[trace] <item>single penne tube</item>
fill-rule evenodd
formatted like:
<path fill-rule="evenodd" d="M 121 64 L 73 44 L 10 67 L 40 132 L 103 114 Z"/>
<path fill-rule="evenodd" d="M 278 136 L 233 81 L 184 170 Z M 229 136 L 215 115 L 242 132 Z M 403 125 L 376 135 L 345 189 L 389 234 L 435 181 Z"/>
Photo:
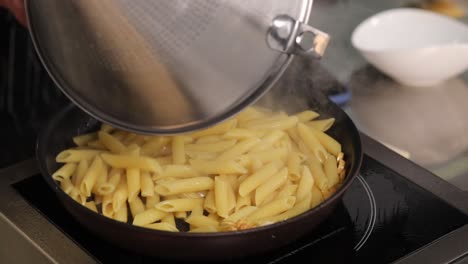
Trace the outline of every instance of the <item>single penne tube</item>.
<path fill-rule="evenodd" d="M 113 218 L 113 214 L 115 213 L 113 209 L 112 203 L 113 199 L 113 195 L 112 194 L 108 194 L 103 196 L 101 207 L 103 215 L 109 218 Z"/>
<path fill-rule="evenodd" d="M 132 156 L 136 156 L 136 157 L 141 155 L 141 150 L 140 146 L 139 146 L 135 144 L 131 144 L 126 147 L 126 148 L 122 153 L 122 154 Z"/>
<path fill-rule="evenodd" d="M 282 139 L 286 134 L 286 133 L 280 130 L 272 130 L 272 131 L 268 133 L 263 137 L 261 139 L 261 143 L 258 143 L 255 147 L 250 150 L 250 152 L 259 152 L 267 150 L 271 148 L 274 144 Z"/>
<path fill-rule="evenodd" d="M 199 203 L 201 204 L 198 204 L 194 207 L 190 213 L 190 216 L 201 215 L 203 215 L 204 212 L 203 203 Z"/>
<path fill-rule="evenodd" d="M 329 180 L 325 173 L 322 165 L 315 157 L 311 156 L 310 156 L 307 161 L 309 168 L 314 179 L 314 183 L 320 190 L 324 190 L 328 189 L 329 185 Z"/>
<path fill-rule="evenodd" d="M 86 196 L 83 202 L 82 196 L 78 188 L 77 189 L 76 187 L 72 189 L 68 195 L 74 200 L 79 203 L 83 205 L 85 205 L 87 198 Z"/>
<path fill-rule="evenodd" d="M 141 154 L 144 155 L 151 156 L 158 155 L 163 147 L 170 143 L 170 138 L 168 137 L 155 137 L 150 139 L 141 146 Z"/>
<path fill-rule="evenodd" d="M 117 154 L 122 153 L 126 150 L 126 146 L 118 139 L 116 138 L 112 135 L 104 131 L 99 131 L 98 134 L 99 141 L 110 151 Z"/>
<path fill-rule="evenodd" d="M 217 158 L 218 157 L 218 153 L 212 152 L 204 152 L 187 150 L 186 151 L 187 156 L 191 159 L 200 160 L 213 160 Z"/>
<path fill-rule="evenodd" d="M 286 161 L 286 157 L 288 157 L 288 149 L 284 148 L 276 148 L 278 149 L 273 149 L 271 150 L 258 152 L 246 154 L 248 155 L 246 156 L 252 160 L 256 160 L 260 161 L 265 164 L 271 162 L 275 160 L 281 160 Z"/>
<path fill-rule="evenodd" d="M 211 214 L 213 214 L 217 212 L 217 208 L 215 202 L 215 195 L 213 190 L 210 190 L 205 197 L 204 201 L 203 206 L 204 209 Z"/>
<path fill-rule="evenodd" d="M 237 195 L 236 200 L 236 205 L 235 210 L 236 212 L 240 210 L 245 207 L 251 206 L 252 204 L 252 197 L 250 195 L 244 196 Z"/>
<path fill-rule="evenodd" d="M 238 119 L 239 123 L 243 123 L 254 119 L 257 119 L 265 117 L 265 113 L 264 113 L 256 108 L 254 107 L 247 107 L 239 113 L 237 114 L 236 118 Z"/>
<path fill-rule="evenodd" d="M 249 205 L 249 206 L 242 207 L 241 209 L 232 214 L 224 220 L 222 221 L 227 221 L 236 222 L 238 221 L 246 218 L 259 208 L 258 207 Z"/>
<path fill-rule="evenodd" d="M 202 226 L 200 227 L 194 228 L 189 230 L 189 232 L 196 233 L 203 233 L 218 232 L 218 228 L 215 226 Z"/>
<path fill-rule="evenodd" d="M 173 163 L 176 164 L 185 164 L 186 160 L 185 146 L 184 137 L 182 136 L 174 136 L 172 140 L 172 153 Z"/>
<path fill-rule="evenodd" d="M 234 139 L 238 140 L 255 137 L 257 135 L 250 130 L 248 129 L 236 128 L 228 131 L 224 134 L 223 133 L 222 138 L 229 139 Z"/>
<path fill-rule="evenodd" d="M 150 173 L 146 171 L 142 171 L 140 175 L 141 179 L 140 178 L 141 186 L 141 196 L 144 197 L 149 197 L 154 195 L 155 194 L 154 189 L 155 191 L 154 181 L 153 183 L 152 177 Z"/>
<path fill-rule="evenodd" d="M 68 150 L 61 151 L 56 157 L 56 162 L 61 163 L 76 163 L 81 161 L 82 160 L 91 160 L 95 158 L 95 157 L 103 151 L 99 150 L 77 149 L 66 149 Z"/>
<path fill-rule="evenodd" d="M 156 193 L 152 196 L 146 197 L 146 202 L 145 206 L 147 208 L 145 209 L 154 208 L 155 205 L 160 202 L 161 198 L 160 198 L 159 194 Z"/>
<path fill-rule="evenodd" d="M 269 129 L 286 130 L 296 126 L 298 122 L 298 118 L 295 116 L 288 116 L 290 117 L 286 117 L 276 120 L 267 123 L 255 125 L 250 127 L 250 128 L 255 129 Z"/>
<path fill-rule="evenodd" d="M 275 113 L 277 114 L 264 112 L 264 116 L 262 117 L 253 119 L 246 122 L 241 125 L 240 127 L 245 128 L 251 130 L 255 130 L 255 128 L 261 125 L 267 125 L 279 120 L 283 120 L 288 117 L 288 116 L 283 113 Z"/>
<path fill-rule="evenodd" d="M 113 193 L 117 187 L 120 181 L 123 176 L 123 171 L 122 169 L 118 169 L 112 168 L 109 173 L 108 179 L 106 182 L 102 183 L 98 186 L 97 193 L 100 195 L 107 195 Z"/>
<path fill-rule="evenodd" d="M 338 174 L 336 158 L 334 156 L 330 155 L 329 155 L 327 159 L 325 161 L 323 165 L 324 171 L 326 176 L 328 180 L 328 186 L 330 187 L 334 186 L 339 183 L 340 180 Z"/>
<path fill-rule="evenodd" d="M 287 210 L 291 209 L 294 206 L 296 199 L 293 195 L 288 197 L 280 198 L 281 199 L 276 199 L 269 203 L 259 208 L 247 217 L 247 219 L 251 221 L 255 221 L 260 219 L 269 217 L 282 213 Z"/>
<path fill-rule="evenodd" d="M 75 171 L 77 166 L 75 163 L 67 163 L 61 167 L 56 171 L 52 174 L 52 178 L 57 181 L 60 182 L 66 179 L 70 179 L 72 175 Z"/>
<path fill-rule="evenodd" d="M 213 143 L 221 141 L 223 139 L 219 136 L 221 135 L 208 135 L 210 136 L 204 136 L 199 138 L 195 141 L 198 145 L 199 144 Z"/>
<path fill-rule="evenodd" d="M 295 196 L 298 186 L 297 184 L 294 184 L 290 182 L 286 182 L 283 186 L 279 191 L 276 197 L 276 199 L 282 198 L 290 196 Z"/>
<path fill-rule="evenodd" d="M 129 202 L 130 211 L 132 215 L 132 217 L 134 217 L 142 212 L 143 212 L 147 209 L 146 208 L 142 200 L 141 200 L 138 196 L 134 198 L 132 202 Z"/>
<path fill-rule="evenodd" d="M 163 157 L 158 157 L 154 159 L 162 166 L 167 165 L 173 164 L 172 163 L 172 156 L 161 156 Z"/>
<path fill-rule="evenodd" d="M 199 174 L 192 166 L 188 165 L 176 165 L 170 164 L 172 165 L 167 165 L 162 167 L 162 172 L 156 176 L 156 179 L 164 178 L 168 177 L 177 178 L 186 178 L 198 176 Z"/>
<path fill-rule="evenodd" d="M 179 211 L 181 212 L 174 212 L 174 217 L 178 219 L 186 219 L 187 217 L 187 212 L 183 211 Z"/>
<path fill-rule="evenodd" d="M 189 192 L 183 193 L 176 195 L 180 198 L 192 198 L 190 199 L 204 198 L 206 195 L 208 191 L 206 190 L 205 191 L 193 192 Z"/>
<path fill-rule="evenodd" d="M 272 192 L 266 196 L 262 202 L 262 203 L 258 204 L 254 204 L 259 207 L 260 207 L 264 205 L 269 203 L 274 200 L 277 199 L 277 194 L 278 196 L 279 191 L 276 191 Z"/>
<path fill-rule="evenodd" d="M 126 205 L 122 206 L 121 206 L 119 210 L 114 213 L 113 218 L 114 219 L 121 222 L 127 223 L 128 219 L 128 209 Z"/>
<path fill-rule="evenodd" d="M 261 142 L 261 140 L 260 139 L 255 137 L 256 138 L 250 138 L 243 140 L 239 142 L 231 148 L 223 152 L 219 155 L 217 159 L 218 161 L 231 160 L 246 153 L 255 146 Z"/>
<path fill-rule="evenodd" d="M 135 137 L 126 144 L 129 145 L 136 145 L 140 146 L 144 144 L 146 142 L 147 136 L 142 135 L 138 135 Z"/>
<path fill-rule="evenodd" d="M 89 166 L 89 161 L 87 160 L 83 160 L 79 162 L 74 175 L 72 179 L 73 184 L 79 189 L 81 184 L 82 180 L 84 177 Z"/>
<path fill-rule="evenodd" d="M 128 197 L 128 190 L 127 186 L 126 177 L 122 177 L 114 193 L 113 194 L 113 199 L 112 204 L 114 212 L 115 212 L 119 211 L 122 206 L 126 206 L 126 202 Z"/>
<path fill-rule="evenodd" d="M 88 201 L 90 202 L 87 202 L 83 205 L 86 205 L 84 206 L 91 210 L 97 213 L 98 213 L 98 211 L 96 205 L 93 201 Z"/>
<path fill-rule="evenodd" d="M 320 116 L 317 112 L 310 110 L 306 110 L 304 111 L 303 111 L 294 115 L 295 116 L 297 117 L 299 122 L 307 122 L 312 120 Z"/>
<path fill-rule="evenodd" d="M 203 199 L 195 199 L 181 198 L 183 199 L 178 199 L 166 200 L 159 203 L 155 206 L 155 208 L 164 212 L 185 212 L 190 211 L 199 204 L 203 204 Z"/>
<path fill-rule="evenodd" d="M 315 186 L 313 186 L 311 193 L 311 201 L 310 208 L 314 208 L 315 207 L 324 201 L 324 198 L 320 190 Z"/>
<path fill-rule="evenodd" d="M 310 193 L 314 184 L 314 179 L 309 168 L 306 166 L 302 166 L 302 176 L 300 179 L 296 193 L 296 201 L 299 202 L 306 198 Z"/>
<path fill-rule="evenodd" d="M 209 217 L 202 215 L 191 215 L 185 220 L 189 225 L 190 223 L 191 228 L 194 227 L 212 226 L 216 227 L 219 226 L 219 222 Z"/>
<path fill-rule="evenodd" d="M 113 131 L 114 129 L 115 131 L 115 128 L 108 124 L 104 123 L 102 123 L 100 129 L 100 131 L 108 132 L 109 133 Z"/>
<path fill-rule="evenodd" d="M 163 222 L 159 223 L 154 223 L 143 226 L 146 228 L 163 231 L 176 232 L 180 231 L 174 226 L 168 223 L 164 223 Z"/>
<path fill-rule="evenodd" d="M 159 210 L 155 208 L 151 208 L 151 209 L 146 210 L 134 216 L 133 221 L 133 225 L 140 226 L 145 226 L 149 224 L 151 224 L 160 220 L 165 216 L 167 215 L 167 213 L 163 211 Z"/>
<path fill-rule="evenodd" d="M 125 137 L 122 139 L 122 143 L 125 145 L 130 145 L 131 143 L 138 135 L 134 133 L 128 132 L 130 133 L 127 133 Z"/>
<path fill-rule="evenodd" d="M 127 131 L 119 130 L 118 129 L 113 131 L 112 130 L 112 135 L 120 141 L 122 142 L 122 140 L 126 137 L 128 133 Z"/>
<path fill-rule="evenodd" d="M 289 179 L 293 181 L 297 181 L 300 179 L 301 175 L 301 163 L 302 161 L 299 153 L 297 152 L 291 152 L 288 157 L 288 161 L 287 164 L 289 175 Z"/>
<path fill-rule="evenodd" d="M 154 189 L 157 193 L 164 196 L 185 193 L 196 192 L 213 189 L 214 183 L 212 177 L 193 177 L 189 178 L 177 179 L 172 181 L 162 182 L 157 185 Z"/>
<path fill-rule="evenodd" d="M 311 196 L 310 192 L 307 197 L 300 202 L 296 203 L 293 208 L 290 209 L 278 215 L 257 220 L 257 222 L 260 226 L 264 223 L 274 223 L 278 222 L 283 221 L 301 214 L 305 212 L 310 209 Z"/>
<path fill-rule="evenodd" d="M 226 150 L 230 148 L 236 144 L 236 140 L 221 140 L 223 141 L 219 141 L 211 143 L 201 143 L 189 144 L 185 146 L 186 150 L 188 151 L 209 152 L 221 152 Z"/>
<path fill-rule="evenodd" d="M 152 172 L 161 173 L 161 167 L 154 158 L 143 156 L 118 155 L 106 153 L 103 153 L 101 156 L 104 161 L 112 167 L 126 169 L 131 168 L 140 169 Z"/>
<path fill-rule="evenodd" d="M 326 150 L 316 137 L 311 128 L 308 127 L 302 123 L 299 123 L 297 126 L 298 131 L 301 138 L 304 143 L 314 156 L 321 162 L 322 162 L 326 159 L 327 155 L 327 151 Z"/>
<path fill-rule="evenodd" d="M 96 133 L 92 132 L 94 133 L 91 133 L 80 135 L 73 137 L 73 142 L 78 146 L 84 146 L 89 142 L 96 139 L 97 137 Z"/>
<path fill-rule="evenodd" d="M 223 134 L 232 129 L 236 127 L 237 123 L 237 119 L 233 118 L 225 121 L 219 124 L 212 127 L 195 132 L 189 135 L 194 138 L 199 138 L 204 136 L 217 135 Z"/>
<path fill-rule="evenodd" d="M 342 152 L 342 147 L 340 143 L 333 138 L 327 134 L 318 129 L 312 128 L 311 130 L 320 143 L 328 152 L 336 157 L 337 156 Z"/>
<path fill-rule="evenodd" d="M 193 159 L 189 161 L 191 165 L 199 174 L 243 174 L 248 172 L 248 170 L 233 160 L 218 161 L 214 161 L 196 160 Z"/>
<path fill-rule="evenodd" d="M 98 192 L 100 186 L 104 184 L 108 181 L 108 167 L 107 165 L 103 163 L 103 165 L 98 175 L 95 183 L 92 190 L 92 193 L 100 195 L 104 195 Z"/>
<path fill-rule="evenodd" d="M 216 211 L 218 215 L 224 218 L 228 217 L 231 212 L 234 211 L 236 205 L 235 200 L 232 199 L 233 195 L 235 197 L 234 191 L 228 181 L 219 176 L 215 177 L 214 184 L 214 193 L 215 199 Z"/>
<path fill-rule="evenodd" d="M 329 119 L 316 120 L 308 122 L 305 124 L 308 126 L 319 130 L 325 132 L 330 128 L 332 127 L 332 126 L 335 122 L 335 118 L 327 118 Z"/>
<path fill-rule="evenodd" d="M 128 192 L 128 202 L 132 202 L 139 194 L 141 190 L 141 181 L 140 170 L 136 168 L 127 168 L 126 171 L 126 176 Z"/>
<path fill-rule="evenodd" d="M 93 161 L 89 167 L 81 183 L 80 188 L 80 192 L 84 193 L 85 195 L 89 197 L 100 174 L 103 173 L 104 168 L 104 164 L 100 156 L 95 156 L 94 160 Z"/>
<path fill-rule="evenodd" d="M 176 225 L 175 218 L 173 214 L 172 213 L 168 213 L 161 219 L 161 223 L 166 223 L 171 225 L 175 227 Z"/>
<path fill-rule="evenodd" d="M 60 186 L 63 192 L 64 192 L 69 195 L 74 188 L 75 188 L 73 184 L 70 179 L 71 178 L 66 178 L 61 181 L 60 182 Z"/>
<path fill-rule="evenodd" d="M 247 195 L 259 186 L 264 182 L 270 177 L 277 172 L 279 168 L 277 164 L 273 162 L 271 162 L 253 174 L 248 177 L 242 182 L 240 183 L 238 193 L 239 191 L 240 196 L 245 196 Z"/>
<path fill-rule="evenodd" d="M 271 177 L 268 181 L 266 181 L 259 186 L 258 187 L 255 191 L 255 195 L 254 197 L 255 201 L 255 205 L 260 205 L 265 201 L 268 196 L 275 192 L 275 190 L 279 189 L 287 181 L 288 177 L 288 168 L 284 168 L 272 176 Z"/>
<path fill-rule="evenodd" d="M 96 150 L 106 150 L 106 147 L 97 139 L 95 140 L 90 141 L 85 145 L 88 147 L 92 148 Z"/>

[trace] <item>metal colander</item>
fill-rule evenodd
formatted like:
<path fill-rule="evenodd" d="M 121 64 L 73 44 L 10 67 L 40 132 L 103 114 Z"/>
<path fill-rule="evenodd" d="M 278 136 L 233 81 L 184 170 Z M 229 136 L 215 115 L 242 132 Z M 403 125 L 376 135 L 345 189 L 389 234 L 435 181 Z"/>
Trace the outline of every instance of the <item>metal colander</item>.
<path fill-rule="evenodd" d="M 28 17 L 33 41 L 45 67 L 62 91 L 76 104 L 95 118 L 121 128 L 142 133 L 160 134 L 179 133 L 206 127 L 228 118 L 256 100 L 271 87 L 288 65 L 294 54 L 309 54 L 316 57 L 321 56 L 327 44 L 328 35 L 306 25 L 313 5 L 310 0 L 105 0 L 43 0 L 27 2 Z M 314 44 L 308 49 L 302 47 L 301 41 L 303 34 L 311 34 Z"/>

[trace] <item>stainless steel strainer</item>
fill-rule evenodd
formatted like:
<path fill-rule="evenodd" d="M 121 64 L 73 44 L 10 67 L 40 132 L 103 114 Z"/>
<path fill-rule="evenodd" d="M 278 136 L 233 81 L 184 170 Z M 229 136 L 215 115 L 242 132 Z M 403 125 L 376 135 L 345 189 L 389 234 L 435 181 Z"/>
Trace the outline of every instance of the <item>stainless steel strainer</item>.
<path fill-rule="evenodd" d="M 328 35 L 307 25 L 312 6 L 312 0 L 66 0 L 29 0 L 27 6 L 31 36 L 44 65 L 55 82 L 72 101 L 95 118 L 121 128 L 142 133 L 160 134 L 177 133 L 208 127 L 233 115 L 256 100 L 269 89 L 280 76 L 295 54 L 307 54 L 317 58 L 321 56 L 328 42 Z M 313 43 L 310 48 L 304 48 L 301 42 L 305 33 L 312 37 Z"/>

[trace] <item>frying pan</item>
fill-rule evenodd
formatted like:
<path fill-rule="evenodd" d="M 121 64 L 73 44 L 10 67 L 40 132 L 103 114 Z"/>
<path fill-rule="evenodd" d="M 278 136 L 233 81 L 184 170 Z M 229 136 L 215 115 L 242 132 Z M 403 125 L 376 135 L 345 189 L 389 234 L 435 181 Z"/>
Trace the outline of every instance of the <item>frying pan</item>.
<path fill-rule="evenodd" d="M 362 156 L 361 143 L 358 130 L 342 109 L 329 102 L 310 106 L 324 117 L 331 116 L 336 118 L 335 124 L 328 132 L 342 144 L 344 155 L 347 161 L 346 170 L 346 177 L 341 188 L 320 205 L 300 215 L 285 221 L 262 227 L 239 231 L 211 233 L 177 233 L 153 230 L 134 226 L 109 219 L 88 209 L 75 201 L 62 191 L 52 178 L 52 174 L 60 165 L 55 162 L 56 155 L 64 149 L 72 146 L 72 137 L 80 134 L 89 132 L 98 128 L 99 122 L 88 115 L 74 105 L 70 105 L 54 115 L 40 133 L 37 143 L 37 157 L 43 177 L 68 212 L 90 231 L 107 241 L 119 247 L 142 254 L 163 258 L 186 261 L 215 261 L 240 258 L 270 251 L 286 245 L 305 235 L 315 228 L 331 214 L 358 173 L 361 163 Z"/>
<path fill-rule="evenodd" d="M 68 212 L 90 231 L 105 240 L 119 247 L 141 254 L 182 261 L 216 261 L 241 258 L 274 250 L 286 245 L 302 237 L 313 230 L 331 214 L 352 182 L 358 174 L 362 158 L 362 151 L 359 133 L 353 122 L 343 110 L 313 89 L 300 87 L 285 79 L 278 84 L 282 89 L 274 89 L 257 103 L 264 106 L 272 106 L 284 108 L 288 111 L 310 108 L 320 113 L 323 118 L 334 117 L 336 121 L 332 128 L 327 132 L 341 143 L 346 161 L 346 176 L 341 188 L 318 206 L 300 215 L 285 221 L 261 227 L 239 231 L 210 233 L 177 233 L 154 230 L 138 227 L 112 220 L 90 210 L 75 201 L 62 191 L 52 178 L 52 174 L 60 165 L 55 162 L 55 158 L 58 153 L 66 148 L 73 146 L 72 137 L 98 129 L 99 122 L 88 115 L 74 105 L 70 105 L 54 115 L 39 134 L 36 154 L 43 177 Z M 294 89 L 284 89 L 284 87 L 294 87 Z"/>

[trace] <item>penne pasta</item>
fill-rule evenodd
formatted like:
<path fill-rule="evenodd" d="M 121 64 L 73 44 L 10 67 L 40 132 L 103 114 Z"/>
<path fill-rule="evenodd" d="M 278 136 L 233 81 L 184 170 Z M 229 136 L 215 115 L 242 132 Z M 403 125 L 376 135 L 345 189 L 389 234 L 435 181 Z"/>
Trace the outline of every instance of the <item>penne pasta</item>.
<path fill-rule="evenodd" d="M 155 193 L 155 187 L 150 173 L 146 171 L 142 171 L 140 174 L 141 192 L 141 196 L 144 197 L 149 197 L 154 195 Z"/>
<path fill-rule="evenodd" d="M 69 179 L 75 171 L 77 166 L 75 163 L 68 163 L 64 165 L 52 174 L 52 178 L 57 181 L 60 182 L 66 179 Z"/>
<path fill-rule="evenodd" d="M 335 122 L 333 118 L 318 120 L 319 113 L 312 110 L 306 110 L 292 114 L 255 106 L 246 108 L 233 118 L 206 129 L 184 134 L 161 136 L 144 135 L 122 130 L 103 124 L 96 132 L 72 137 L 75 146 L 63 150 L 55 158 L 60 167 L 51 175 L 63 192 L 79 203 L 108 218 L 149 229 L 171 232 L 212 232 L 242 230 L 270 224 L 289 219 L 317 206 L 337 191 L 346 175 L 346 159 L 339 141 L 326 132 Z M 180 231 L 176 226 L 185 227 Z"/>
<path fill-rule="evenodd" d="M 162 171 L 161 167 L 155 159 L 148 157 L 142 156 L 120 155 L 111 154 L 103 153 L 101 156 L 104 161 L 111 166 L 115 168 L 130 169 L 128 168 L 135 169 L 139 169 L 146 170 L 150 172 L 154 172 L 159 173 Z"/>
<path fill-rule="evenodd" d="M 286 182 L 288 178 L 288 168 L 284 168 L 275 174 L 267 181 L 263 183 L 256 189 L 255 194 L 255 205 L 260 205 L 265 201 L 268 196 L 272 194 Z"/>
<path fill-rule="evenodd" d="M 301 138 L 307 147 L 312 153 L 320 162 L 322 162 L 326 159 L 327 155 L 327 153 L 325 149 L 321 144 L 314 134 L 311 129 L 306 126 L 302 123 L 299 123 L 297 127 L 298 127 L 298 131 Z"/>
<path fill-rule="evenodd" d="M 167 213 L 163 211 L 159 210 L 155 208 L 151 208 L 151 209 L 146 210 L 135 215 L 133 219 L 133 225 L 140 226 L 145 226 L 153 223 L 160 220 L 165 216 L 167 215 Z"/>
<path fill-rule="evenodd" d="M 116 138 L 112 135 L 107 132 L 103 131 L 98 131 L 98 136 L 99 140 L 102 144 L 104 146 L 110 151 L 117 154 L 122 153 L 126 150 L 126 147 L 120 140 Z"/>
<path fill-rule="evenodd" d="M 312 128 L 314 128 L 324 132 L 328 130 L 334 124 L 335 120 L 335 118 L 327 118 L 329 119 L 317 120 L 311 121 L 306 123 L 306 125 Z"/>
<path fill-rule="evenodd" d="M 56 157 L 56 162 L 61 163 L 76 163 L 81 161 L 82 160 L 91 160 L 95 158 L 100 152 L 101 154 L 101 150 L 76 149 L 68 149 L 59 153 Z"/>
<path fill-rule="evenodd" d="M 247 195 L 259 186 L 264 182 L 271 176 L 279 170 L 278 165 L 273 162 L 271 162 L 263 168 L 258 171 L 245 179 L 239 186 L 239 192 L 240 196 L 245 196 Z"/>
<path fill-rule="evenodd" d="M 201 204 L 203 204 L 203 199 L 191 199 L 184 198 L 180 199 L 176 199 L 166 200 L 159 203 L 155 206 L 155 208 L 164 212 L 185 212 L 190 211 L 197 206 Z"/>
<path fill-rule="evenodd" d="M 154 190 L 159 194 L 164 196 L 192 192 L 196 192 L 213 189 L 214 180 L 210 177 L 193 177 L 189 178 L 179 179 L 171 181 L 163 182 L 157 185 Z"/>

